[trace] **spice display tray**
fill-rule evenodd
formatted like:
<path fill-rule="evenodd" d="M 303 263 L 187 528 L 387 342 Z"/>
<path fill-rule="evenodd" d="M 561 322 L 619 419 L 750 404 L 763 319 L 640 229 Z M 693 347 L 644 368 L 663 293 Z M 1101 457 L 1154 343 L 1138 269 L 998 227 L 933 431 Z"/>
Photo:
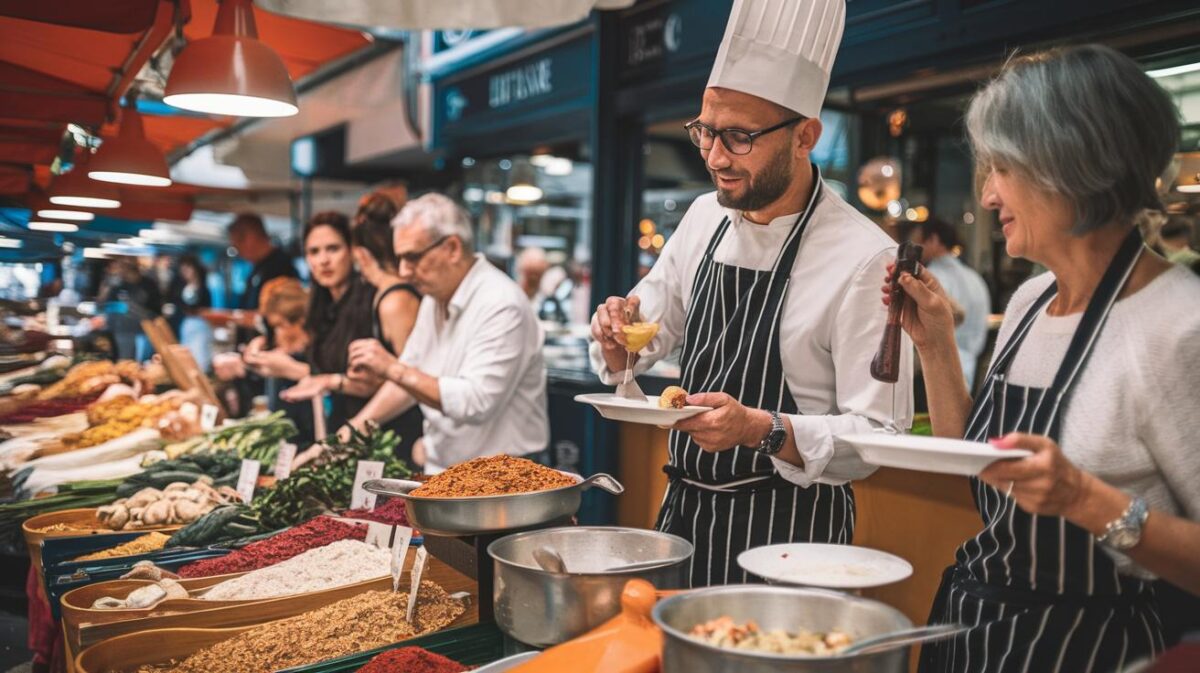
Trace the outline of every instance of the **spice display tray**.
<path fill-rule="evenodd" d="M 99 673 L 103 671 L 120 671 L 179 658 L 261 624 L 307 612 L 368 590 L 391 588 L 391 577 L 324 591 L 256 601 L 222 602 L 221 606 L 192 612 L 163 615 L 148 615 L 142 618 L 98 624 L 75 623 L 80 635 L 76 642 L 96 643 L 81 649 L 68 637 L 68 657 L 77 652 L 76 673 Z M 430 558 L 423 577 L 438 584 L 449 593 L 467 592 L 472 595 L 466 611 L 455 623 L 455 627 L 479 622 L 477 588 L 472 580 L 435 558 Z M 208 580 L 210 584 L 237 576 L 237 574 L 180 581 L 186 588 L 193 582 Z M 70 619 L 84 619 L 99 611 L 76 612 Z M 415 556 L 415 549 L 410 549 L 404 565 L 409 570 Z M 126 594 L 135 587 L 125 584 Z M 191 628 L 175 628 L 185 624 Z"/>
<path fill-rule="evenodd" d="M 464 665 L 475 666 L 489 663 L 505 656 L 503 635 L 492 622 L 473 625 L 450 629 L 400 642 L 380 648 L 315 664 L 282 670 L 278 673 L 349 673 L 358 670 L 374 657 L 383 652 L 403 647 L 416 646 L 450 658 Z"/>
<path fill-rule="evenodd" d="M 131 531 L 115 531 L 101 527 L 96 515 L 97 508 L 79 508 L 46 513 L 29 518 L 22 525 L 22 530 L 29 553 L 31 564 L 37 572 L 39 583 L 44 583 L 41 558 L 42 554 L 42 542 L 47 539 L 86 537 L 94 536 L 98 538 L 109 539 L 114 535 L 124 534 Z M 97 528 L 64 531 L 42 532 L 43 529 L 57 524 L 78 525 L 93 525 Z M 137 533 L 156 532 L 170 532 L 180 529 L 180 525 L 140 529 Z"/>

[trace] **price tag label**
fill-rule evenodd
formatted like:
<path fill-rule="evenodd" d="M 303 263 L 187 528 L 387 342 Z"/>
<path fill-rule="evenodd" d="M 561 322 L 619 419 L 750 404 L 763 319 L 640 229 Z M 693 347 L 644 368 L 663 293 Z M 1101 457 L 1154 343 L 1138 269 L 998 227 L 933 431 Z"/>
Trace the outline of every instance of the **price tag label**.
<path fill-rule="evenodd" d="M 274 468 L 274 475 L 278 481 L 288 478 L 291 472 L 293 462 L 297 452 L 297 445 L 285 442 L 281 440 L 276 461 Z"/>
<path fill-rule="evenodd" d="M 370 493 L 363 489 L 363 485 L 366 481 L 383 478 L 384 463 L 381 461 L 358 461 L 351 501 L 351 509 L 375 508 L 376 494 Z"/>
<path fill-rule="evenodd" d="M 215 428 L 216 420 L 218 416 L 218 409 L 215 405 L 205 404 L 201 407 L 200 420 L 201 430 L 206 433 L 211 431 Z"/>
<path fill-rule="evenodd" d="M 393 531 L 393 526 L 378 522 L 371 521 L 366 523 L 368 527 L 365 542 L 368 544 L 385 549 L 389 548 Z"/>
<path fill-rule="evenodd" d="M 392 543 L 391 571 L 393 582 L 393 591 L 398 592 L 400 585 L 400 580 L 403 569 L 404 561 L 413 536 L 413 528 L 402 526 L 396 526 L 394 529 L 395 537 Z"/>
<path fill-rule="evenodd" d="M 245 459 L 242 462 L 236 490 L 243 502 L 248 503 L 252 500 L 256 486 L 261 467 L 260 461 L 255 460 Z"/>
<path fill-rule="evenodd" d="M 411 624 L 413 623 L 414 613 L 417 601 L 421 578 L 423 573 L 428 556 L 427 547 L 422 546 L 416 551 L 414 563 L 410 572 L 410 591 L 408 597 L 406 620 Z"/>

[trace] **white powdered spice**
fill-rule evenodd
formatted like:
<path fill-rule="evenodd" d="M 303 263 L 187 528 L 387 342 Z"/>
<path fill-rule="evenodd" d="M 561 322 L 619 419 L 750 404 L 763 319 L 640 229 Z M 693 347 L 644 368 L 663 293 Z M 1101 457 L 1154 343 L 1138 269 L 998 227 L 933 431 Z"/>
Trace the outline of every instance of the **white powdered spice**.
<path fill-rule="evenodd" d="M 242 576 L 215 585 L 199 597 L 206 600 L 240 600 L 261 599 L 322 590 L 387 576 L 390 572 L 391 551 L 356 540 L 342 540 L 306 552 L 272 566 L 252 571 Z"/>

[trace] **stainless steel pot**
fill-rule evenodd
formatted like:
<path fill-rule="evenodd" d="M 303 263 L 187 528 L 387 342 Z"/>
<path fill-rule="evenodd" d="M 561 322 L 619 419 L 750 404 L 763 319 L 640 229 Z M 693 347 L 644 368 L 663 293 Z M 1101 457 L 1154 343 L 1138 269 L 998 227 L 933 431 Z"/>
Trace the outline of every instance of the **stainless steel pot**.
<path fill-rule="evenodd" d="M 487 548 L 494 561 L 494 617 L 500 630 L 516 640 L 541 648 L 552 646 L 586 633 L 620 612 L 620 597 L 627 581 L 636 578 L 645 579 L 661 590 L 685 586 L 688 561 L 693 554 L 693 545 L 678 536 L 648 530 L 614 527 L 563 527 L 513 534 L 494 542 Z M 562 557 L 567 573 L 554 573 L 542 569 L 534 559 L 532 551 L 544 547 L 552 549 Z M 638 562 L 638 568 L 631 570 L 617 567 Z M 641 564 L 659 560 L 659 565 L 648 567 Z"/>
<path fill-rule="evenodd" d="M 624 488 L 615 478 L 603 473 L 584 479 L 578 475 L 564 472 L 577 480 L 577 484 L 554 489 L 505 495 L 446 498 L 415 497 L 408 492 L 420 486 L 420 482 L 394 479 L 367 480 L 362 487 L 369 492 L 405 499 L 407 516 L 411 525 L 422 533 L 428 535 L 461 536 L 517 530 L 555 523 L 567 523 L 577 512 L 580 506 L 583 491 L 595 486 L 615 495 L 623 494 Z"/>
<path fill-rule="evenodd" d="M 725 615 L 740 623 L 753 620 L 764 630 L 781 629 L 794 632 L 801 628 L 816 632 L 844 631 L 857 641 L 877 635 L 910 628 L 912 622 L 896 609 L 879 602 L 826 590 L 754 585 L 738 585 L 689 591 L 658 601 L 651 615 L 664 634 L 662 673 L 770 673 L 791 672 L 814 673 L 902 673 L 907 670 L 909 647 L 904 647 L 868 655 L 836 657 L 802 657 L 719 648 L 689 637 L 687 633 L 697 624 Z"/>

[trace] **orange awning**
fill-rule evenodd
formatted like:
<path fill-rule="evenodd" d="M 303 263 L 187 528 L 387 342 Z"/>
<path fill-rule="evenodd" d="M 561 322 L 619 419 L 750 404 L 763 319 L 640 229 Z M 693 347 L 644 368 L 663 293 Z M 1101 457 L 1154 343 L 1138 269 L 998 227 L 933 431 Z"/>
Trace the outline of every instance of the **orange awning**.
<path fill-rule="evenodd" d="M 49 167 L 58 152 L 66 125 L 72 122 L 108 137 L 115 133 L 114 115 L 121 97 L 126 93 L 138 72 L 172 35 L 176 4 L 168 0 L 0 0 L 0 195 L 26 196 L 31 182 L 43 188 L 49 183 Z M 255 10 L 260 38 L 279 53 L 294 81 L 369 44 L 359 32 Z M 235 118 L 188 115 L 156 116 L 152 113 L 144 115 L 147 136 L 168 154 L 210 132 L 233 124 Z M 210 36 L 217 11 L 217 0 L 179 0 L 180 16 L 185 20 L 184 35 L 188 41 Z M 135 193 L 131 202 L 154 202 L 156 198 Z M 162 192 L 159 197 L 190 198 L 189 194 Z"/>

